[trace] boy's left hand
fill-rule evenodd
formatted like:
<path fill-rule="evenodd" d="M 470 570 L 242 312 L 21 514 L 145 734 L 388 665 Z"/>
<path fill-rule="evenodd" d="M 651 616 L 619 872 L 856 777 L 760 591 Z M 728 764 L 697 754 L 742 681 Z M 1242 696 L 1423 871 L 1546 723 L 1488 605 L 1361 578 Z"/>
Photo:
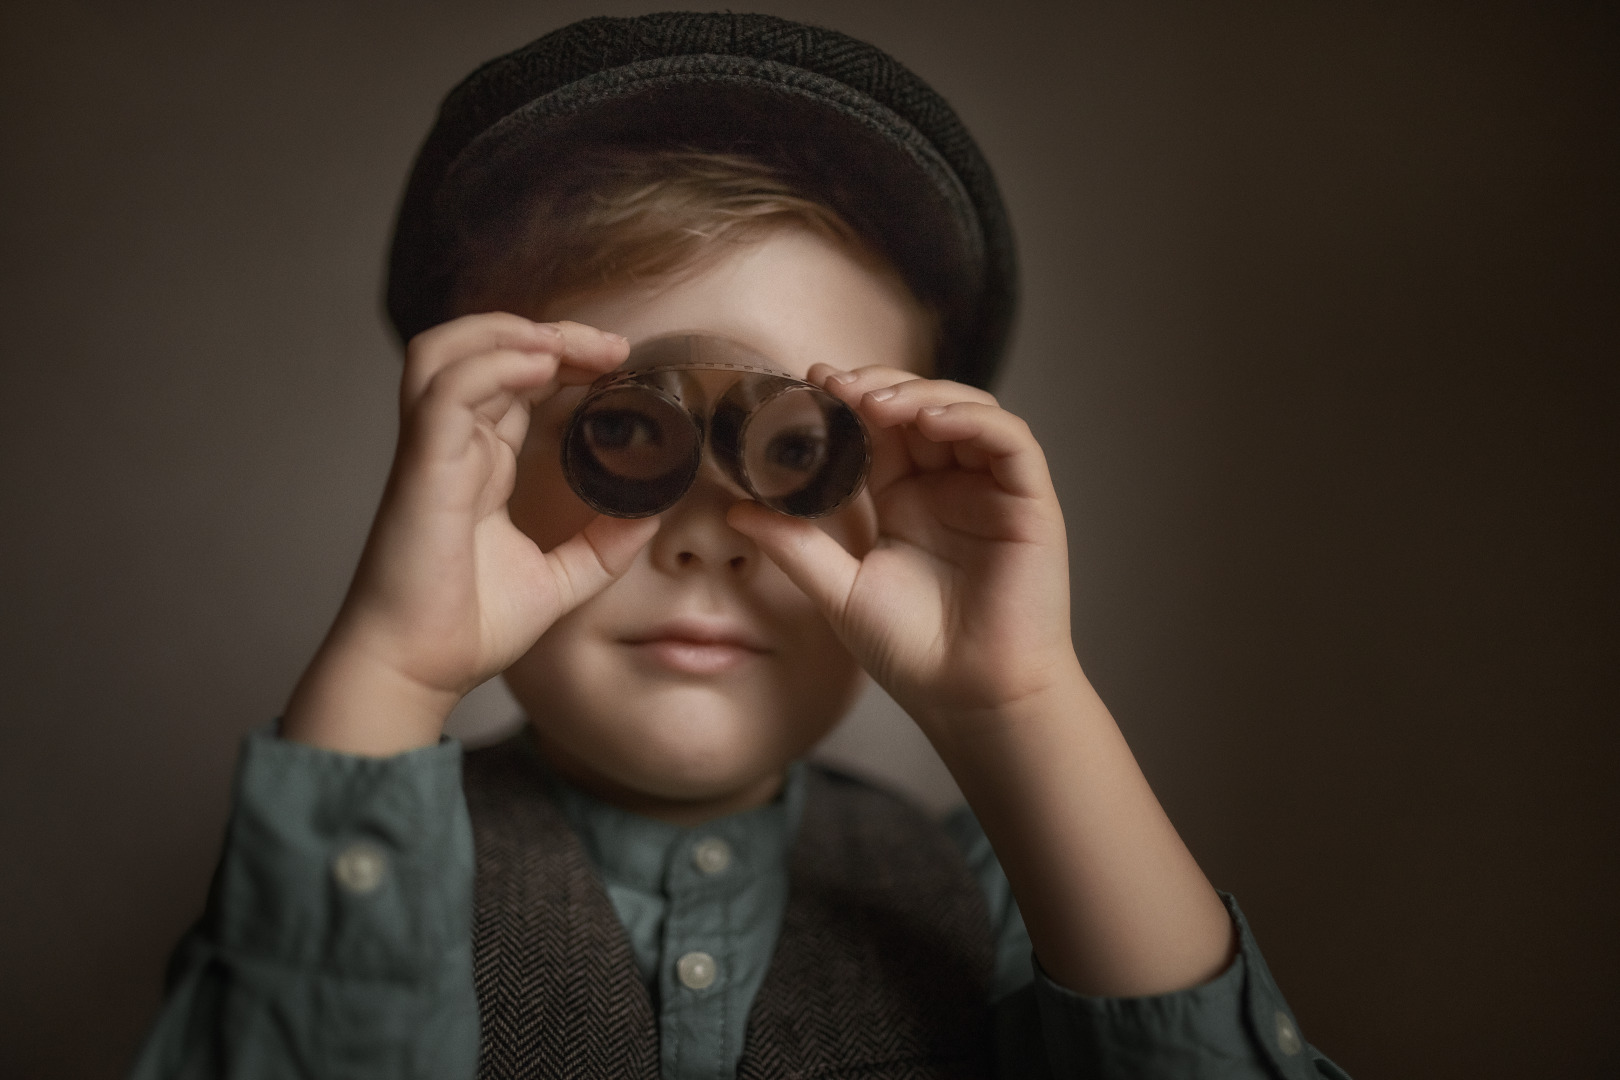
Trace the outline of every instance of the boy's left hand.
<path fill-rule="evenodd" d="M 859 411 L 875 442 L 867 492 L 876 507 L 878 539 L 866 553 L 852 553 L 811 522 L 780 515 L 754 503 L 740 503 L 730 511 L 731 525 L 749 536 L 820 606 L 846 645 L 874 678 L 936 739 L 949 738 L 960 718 L 1001 710 L 1071 680 L 1078 668 L 1070 637 L 1066 536 L 1061 512 L 1042 451 L 1025 422 L 1000 407 L 989 393 L 956 382 L 924 379 L 900 369 L 874 367 L 848 373 L 817 364 L 808 377 Z"/>
<path fill-rule="evenodd" d="M 877 537 L 870 550 L 851 552 L 817 526 L 743 501 L 728 516 L 819 605 L 854 655 L 923 728 L 967 796 L 1007 875 L 1043 969 L 1062 986 L 1091 996 L 1136 997 L 1183 989 L 1210 980 L 1231 962 L 1235 939 L 1230 917 L 1160 807 L 1119 730 L 1081 671 L 1070 635 L 1066 540 L 1061 514 L 1042 451 L 1027 426 L 980 390 L 879 367 L 846 373 L 812 367 L 809 376 L 860 412 L 876 441 L 868 489 L 876 509 Z"/>

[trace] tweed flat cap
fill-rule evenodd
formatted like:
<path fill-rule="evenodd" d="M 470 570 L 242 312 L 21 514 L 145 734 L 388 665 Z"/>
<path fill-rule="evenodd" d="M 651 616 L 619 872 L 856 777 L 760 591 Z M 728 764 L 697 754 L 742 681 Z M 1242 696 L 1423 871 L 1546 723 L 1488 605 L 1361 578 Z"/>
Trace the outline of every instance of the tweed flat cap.
<path fill-rule="evenodd" d="M 983 386 L 990 381 L 1006 343 L 1016 299 L 1016 254 L 1007 215 L 989 165 L 949 105 L 919 78 L 881 50 L 839 33 L 764 15 L 667 13 L 625 18 L 601 17 L 574 23 L 481 66 L 450 92 L 416 160 L 397 218 L 385 297 L 389 316 L 403 340 L 451 316 L 451 298 L 462 269 L 512 229 L 538 179 L 564 170 L 570 153 L 595 145 L 694 149 L 744 154 L 778 169 L 808 196 L 827 203 L 891 260 L 913 291 L 941 315 L 940 375 Z"/>

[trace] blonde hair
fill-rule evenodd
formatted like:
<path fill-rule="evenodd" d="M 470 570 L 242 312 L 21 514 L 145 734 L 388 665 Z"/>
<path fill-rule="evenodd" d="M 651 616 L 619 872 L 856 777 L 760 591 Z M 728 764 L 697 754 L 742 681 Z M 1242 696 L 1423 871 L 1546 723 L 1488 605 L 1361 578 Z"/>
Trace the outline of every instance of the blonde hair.
<path fill-rule="evenodd" d="M 560 299 L 601 289 L 656 281 L 692 272 L 735 245 L 755 241 L 771 230 L 791 225 L 806 228 L 838 244 L 862 262 L 899 273 L 832 208 L 801 193 L 785 174 L 744 155 L 685 149 L 653 150 L 605 149 L 569 160 L 557 177 L 549 178 L 527 197 L 527 207 L 504 238 L 487 237 L 477 247 L 465 247 L 453 303 L 457 312 L 499 309 L 533 313 Z"/>

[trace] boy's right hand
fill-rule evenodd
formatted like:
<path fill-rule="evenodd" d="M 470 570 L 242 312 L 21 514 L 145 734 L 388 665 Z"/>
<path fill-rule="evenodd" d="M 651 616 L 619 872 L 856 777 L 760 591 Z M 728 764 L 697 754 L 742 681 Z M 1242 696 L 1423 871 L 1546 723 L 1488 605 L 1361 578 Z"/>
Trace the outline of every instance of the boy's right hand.
<path fill-rule="evenodd" d="M 532 408 L 564 386 L 585 384 L 622 363 L 628 352 L 627 340 L 577 323 L 537 323 L 505 312 L 465 316 L 426 331 L 410 341 L 402 383 L 400 435 L 395 460 L 357 571 L 333 628 L 294 692 L 281 725 L 282 736 L 332 749 L 381 756 L 431 744 L 439 738 L 445 718 L 464 694 L 520 657 L 555 620 L 621 575 L 657 529 L 657 519 L 624 520 L 598 516 L 575 536 L 546 553 L 513 525 L 506 511 Z"/>

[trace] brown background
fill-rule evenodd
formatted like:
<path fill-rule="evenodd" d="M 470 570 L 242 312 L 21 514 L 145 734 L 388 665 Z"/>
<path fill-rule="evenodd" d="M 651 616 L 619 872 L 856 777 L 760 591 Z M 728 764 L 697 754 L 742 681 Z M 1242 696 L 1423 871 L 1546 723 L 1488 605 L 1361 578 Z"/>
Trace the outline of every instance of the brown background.
<path fill-rule="evenodd" d="M 896 51 L 957 104 L 999 170 L 1022 241 L 1027 297 L 1004 401 L 1028 417 L 1048 447 L 1071 525 L 1077 645 L 1170 811 L 1214 881 L 1238 893 L 1309 1036 L 1358 1077 L 1618 1076 L 1620 820 L 1616 805 L 1615 433 L 1620 183 L 1616 21 L 1607 5 L 1454 6 L 874 3 L 804 2 L 760 7 L 837 26 Z M 406 166 L 442 92 L 476 63 L 580 15 L 647 8 L 605 3 L 77 3 L 7 4 L 0 19 L 0 341 L 3 345 L 0 645 L 0 1076 L 93 1077 L 119 1073 L 155 1010 L 164 953 L 202 902 L 240 735 L 274 715 L 338 602 L 389 458 L 396 358 L 377 311 L 381 254 Z"/>

